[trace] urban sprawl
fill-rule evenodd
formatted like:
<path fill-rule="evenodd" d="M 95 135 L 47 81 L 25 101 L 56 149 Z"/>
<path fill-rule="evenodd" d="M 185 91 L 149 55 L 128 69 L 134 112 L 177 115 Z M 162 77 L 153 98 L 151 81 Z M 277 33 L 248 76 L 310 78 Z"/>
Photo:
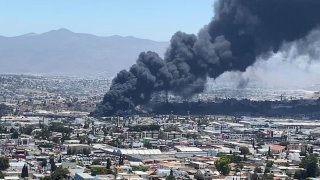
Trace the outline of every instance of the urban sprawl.
<path fill-rule="evenodd" d="M 319 176 L 320 131 L 320 122 L 316 120 L 300 119 L 296 118 L 213 115 L 177 115 L 173 112 L 167 115 L 136 115 L 105 117 L 99 118 L 90 116 L 90 112 L 101 99 L 109 84 L 108 80 L 101 80 L 97 81 L 53 78 L 16 76 L 1 76 L 0 105 L 1 124 L 0 129 L 1 136 L 0 179 L 51 179 L 98 180 L 117 179 L 130 180 L 163 179 L 194 179 L 207 180 L 216 179 L 239 180 L 300 179 L 315 178 Z M 77 88 L 82 89 L 80 94 Z"/>

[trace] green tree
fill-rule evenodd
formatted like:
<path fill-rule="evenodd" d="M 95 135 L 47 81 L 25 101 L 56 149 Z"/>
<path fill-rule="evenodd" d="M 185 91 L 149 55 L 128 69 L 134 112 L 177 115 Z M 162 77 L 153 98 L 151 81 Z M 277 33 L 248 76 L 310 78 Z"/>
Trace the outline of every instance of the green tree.
<path fill-rule="evenodd" d="M 261 167 L 255 167 L 254 172 L 257 173 L 262 173 L 262 171 Z"/>
<path fill-rule="evenodd" d="M 270 172 L 270 167 L 265 167 L 264 175 L 265 174 L 271 173 Z"/>
<path fill-rule="evenodd" d="M 308 150 L 309 154 L 313 154 L 313 146 L 311 146 Z"/>
<path fill-rule="evenodd" d="M 30 125 L 27 126 L 22 128 L 21 129 L 21 133 L 28 134 L 26 135 L 31 135 L 32 132 L 34 128 Z"/>
<path fill-rule="evenodd" d="M 47 140 L 51 137 L 51 132 L 47 129 L 49 128 L 43 127 L 45 128 L 41 129 L 41 131 L 36 134 L 36 138 L 38 139 Z"/>
<path fill-rule="evenodd" d="M 83 149 L 82 153 L 87 156 L 89 156 L 90 153 L 90 149 L 86 148 L 83 148 Z"/>
<path fill-rule="evenodd" d="M 47 159 L 43 159 L 41 163 L 42 167 L 46 167 L 47 165 Z"/>
<path fill-rule="evenodd" d="M 57 167 L 59 168 L 55 168 L 57 169 L 51 173 L 51 179 L 54 180 L 63 180 L 68 178 L 69 171 L 68 170 L 68 169 L 60 167 Z"/>
<path fill-rule="evenodd" d="M 1 158 L 0 156 L 0 169 L 1 171 L 5 170 L 9 168 L 9 159 L 6 157 L 2 156 Z"/>
<path fill-rule="evenodd" d="M 28 168 L 26 164 L 25 164 L 22 169 L 21 176 L 23 178 L 27 178 L 29 176 L 28 172 Z"/>
<path fill-rule="evenodd" d="M 271 147 L 269 145 L 268 154 L 267 158 L 272 157 Z"/>
<path fill-rule="evenodd" d="M 308 177 L 305 170 L 300 170 L 302 171 L 296 171 L 294 175 L 294 179 L 303 180 L 307 178 Z"/>
<path fill-rule="evenodd" d="M 64 133 L 62 134 L 61 143 L 62 143 L 66 140 L 70 140 L 71 138 L 70 137 L 70 133 Z"/>
<path fill-rule="evenodd" d="M 230 159 L 226 156 L 222 156 L 221 158 L 220 156 L 220 159 L 216 161 L 215 165 L 217 170 L 222 174 L 224 175 L 228 175 L 230 171 L 229 163 L 231 163 Z"/>
<path fill-rule="evenodd" d="M 11 108 L 11 107 L 6 105 L 2 103 L 0 105 L 0 118 L 5 115 L 10 114 L 13 112 L 13 108 Z"/>
<path fill-rule="evenodd" d="M 144 147 L 146 147 L 148 149 L 152 149 L 153 146 L 152 145 L 150 142 L 146 142 L 144 143 Z"/>
<path fill-rule="evenodd" d="M 109 157 L 107 160 L 107 164 L 106 168 L 109 169 L 111 168 L 111 161 Z"/>
<path fill-rule="evenodd" d="M 270 170 L 273 165 L 274 162 L 272 161 L 268 161 L 267 160 L 265 169 L 264 174 L 266 174 L 270 173 Z"/>
<path fill-rule="evenodd" d="M 231 157 L 230 155 L 230 159 L 232 163 L 240 163 L 242 158 L 237 154 L 235 153 L 233 153 Z"/>
<path fill-rule="evenodd" d="M 148 171 L 148 167 L 139 165 L 140 166 L 136 166 L 132 167 L 132 170 L 135 171 L 141 171 L 145 172 Z"/>
<path fill-rule="evenodd" d="M 4 179 L 5 176 L 6 175 L 2 173 L 2 171 L 0 171 L 0 179 Z"/>
<path fill-rule="evenodd" d="M 61 164 L 62 160 L 61 154 L 58 161 L 59 164 L 60 162 Z"/>
<path fill-rule="evenodd" d="M 73 130 L 69 127 L 67 125 L 66 127 L 64 123 L 60 122 L 51 122 L 49 126 L 49 130 L 53 132 L 59 132 L 64 134 L 68 134 Z"/>
<path fill-rule="evenodd" d="M 192 134 L 188 133 L 186 136 L 186 138 L 191 139 L 197 139 L 198 135 L 193 133 Z M 231 153 L 230 152 L 230 154 L 231 154 Z"/>
<path fill-rule="evenodd" d="M 13 139 L 18 139 L 19 138 L 19 134 L 17 130 L 14 129 L 12 132 L 11 137 Z"/>
<path fill-rule="evenodd" d="M 260 180 L 259 177 L 260 176 L 256 173 L 253 173 L 251 176 L 251 180 Z"/>
<path fill-rule="evenodd" d="M 54 172 L 57 168 L 55 164 L 54 158 L 52 155 L 50 158 L 50 162 L 49 160 L 51 168 L 51 172 Z"/>
<path fill-rule="evenodd" d="M 248 148 L 246 147 L 240 147 L 239 150 L 240 150 L 240 154 L 245 155 L 249 154 L 250 153 Z"/>
<path fill-rule="evenodd" d="M 100 165 L 101 163 L 101 161 L 97 159 L 96 159 L 92 161 L 92 165 Z"/>
<path fill-rule="evenodd" d="M 313 155 L 308 155 L 302 159 L 301 163 L 300 163 L 299 167 L 304 168 L 306 171 L 306 176 L 309 177 L 317 177 L 319 174 L 319 169 L 317 164 L 318 160 L 318 157 L 316 155 L 312 154 Z"/>
<path fill-rule="evenodd" d="M 246 147 L 240 147 L 239 151 L 240 149 L 240 154 L 244 155 L 244 160 L 243 158 L 244 162 L 246 159 L 246 155 L 250 153 L 249 149 Z"/>
<path fill-rule="evenodd" d="M 51 176 L 45 176 L 45 177 L 40 180 L 52 180 Z"/>
<path fill-rule="evenodd" d="M 298 154 L 300 154 L 300 156 L 306 156 L 307 154 L 307 152 L 306 151 L 302 151 Z"/>
<path fill-rule="evenodd" d="M 110 169 L 109 169 L 102 167 L 93 167 L 95 168 L 91 168 L 91 175 L 93 176 L 100 175 L 113 174 L 113 171 Z"/>
<path fill-rule="evenodd" d="M 169 176 L 166 177 L 166 180 L 176 180 L 176 179 L 173 173 L 173 171 L 171 168 Z"/>
<path fill-rule="evenodd" d="M 67 155 L 72 155 L 72 151 L 71 147 L 68 147 L 67 150 Z"/>
<path fill-rule="evenodd" d="M 119 160 L 119 166 L 125 165 L 124 164 L 124 159 L 123 155 L 120 155 Z"/>
<path fill-rule="evenodd" d="M 274 180 L 274 175 L 272 174 L 264 174 L 261 178 L 261 180 Z"/>
<path fill-rule="evenodd" d="M 270 167 L 271 168 L 273 166 L 274 162 L 272 161 L 267 161 L 266 163 L 266 167 Z"/>

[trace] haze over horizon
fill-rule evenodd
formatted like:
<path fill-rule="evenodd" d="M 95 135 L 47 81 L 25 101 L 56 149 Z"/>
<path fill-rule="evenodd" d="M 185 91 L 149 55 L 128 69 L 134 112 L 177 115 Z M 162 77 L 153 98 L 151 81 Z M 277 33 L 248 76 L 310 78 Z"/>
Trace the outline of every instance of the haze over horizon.
<path fill-rule="evenodd" d="M 170 0 L 156 1 L 141 0 L 137 1 L 126 1 L 122 0 L 100 1 L 71 0 L 67 1 L 62 0 L 50 1 L 43 1 L 31 0 L 22 2 L 18 0 L 0 1 L 0 22 L 1 30 L 0 34 L 6 36 L 16 36 L 27 33 L 32 32 L 40 34 L 55 29 L 66 28 L 74 32 L 93 34 L 99 36 L 110 36 L 114 35 L 127 36 L 133 36 L 138 38 L 155 40 L 156 41 L 169 41 L 172 35 L 178 30 L 182 30 L 189 33 L 197 33 L 202 26 L 211 19 L 213 12 L 212 7 L 214 0 L 203 0 L 199 1 L 185 0 L 168 1 Z"/>
<path fill-rule="evenodd" d="M 128 69 L 136 60 L 140 51 L 154 51 L 163 56 L 171 37 L 178 30 L 195 34 L 214 16 L 213 0 L 193 1 L 170 1 L 152 2 L 145 0 L 136 2 L 126 1 L 113 1 L 90 3 L 82 0 L 78 1 L 71 0 L 55 2 L 41 2 L 33 0 L 27 2 L 13 1 L 0 1 L 0 24 L 3 28 L 0 32 L 0 37 L 7 41 L 0 41 L 0 51 L 1 73 L 40 75 L 93 76 L 104 74 L 113 77 L 120 69 Z M 227 73 L 222 75 L 222 79 L 226 78 L 240 84 L 247 84 L 253 80 L 262 81 L 269 85 L 297 84 L 301 85 L 319 83 L 319 63 L 315 60 L 319 57 L 315 49 L 316 56 L 310 57 L 303 55 L 294 55 L 294 42 L 290 52 L 286 46 L 280 52 L 271 57 L 271 60 L 266 61 L 260 58 L 254 66 L 250 67 L 243 73 Z M 119 38 L 123 40 L 118 46 L 97 43 L 106 38 Z M 46 41 L 27 42 L 36 37 L 41 37 L 52 34 L 52 38 Z M 65 32 L 65 37 L 58 42 L 55 32 Z M 126 47 L 122 46 L 130 39 L 138 40 Z M 20 41 L 23 39 L 29 39 L 25 44 Z M 317 40 L 309 48 L 314 49 Z M 218 77 L 217 82 L 224 82 Z M 138 45 L 142 42 L 148 44 Z M 71 41 L 66 42 L 67 38 Z M 14 42 L 18 44 L 13 46 Z M 121 53 L 125 51 L 130 53 Z M 65 43 L 69 46 L 63 45 Z"/>
<path fill-rule="evenodd" d="M 139 52 L 151 50 L 163 55 L 167 47 L 169 42 L 159 42 L 152 40 L 144 39 L 140 39 L 133 36 L 123 36 L 117 35 L 101 37 L 87 33 L 76 33 L 66 28 L 60 28 L 42 33 L 24 33 L 18 36 L 8 37 L 0 35 L 0 39 L 3 38 L 7 41 L 0 41 L 0 52 L 7 52 L 0 54 L 0 61 L 3 65 L 1 68 L 1 74 L 13 74 L 61 76 L 90 77 L 98 77 L 105 76 L 110 78 L 115 76 L 116 72 L 122 69 L 127 69 L 137 59 Z M 216 80 L 212 81 L 219 85 L 223 85 L 226 81 L 239 87 L 250 85 L 251 82 L 259 82 L 271 87 L 279 87 L 285 86 L 301 87 L 320 83 L 319 77 L 320 75 L 317 70 L 320 66 L 319 61 L 307 61 L 304 59 L 310 59 L 315 57 L 309 57 L 305 54 L 299 55 L 295 54 L 294 42 L 285 47 L 291 49 L 291 51 L 284 50 L 272 56 L 270 60 L 265 60 L 261 59 L 253 66 L 249 68 L 244 73 L 230 72 L 226 73 Z M 134 43 L 123 49 L 131 49 L 134 51 L 124 58 L 117 48 L 112 48 L 107 51 L 109 44 L 95 44 L 99 47 L 93 54 L 92 48 L 92 38 L 97 40 L 96 43 L 104 39 L 113 39 L 122 40 L 119 45 L 124 47 L 124 44 L 128 44 L 128 40 Z M 41 42 L 48 45 L 51 44 L 50 51 L 55 52 L 46 59 L 46 49 L 44 44 L 28 44 L 23 45 L 22 41 L 26 39 L 31 43 L 33 39 L 47 36 L 55 36 Z M 11 41 L 10 45 L 14 42 L 19 43 L 10 48 L 26 48 L 24 53 L 15 54 L 16 50 L 10 49 L 16 61 L 12 61 L 7 62 L 8 56 L 3 55 L 10 55 L 6 42 Z M 87 64 L 76 57 L 78 53 L 85 52 L 85 49 L 92 54 L 87 54 L 84 61 L 90 64 L 97 63 L 106 64 L 97 68 L 86 65 L 81 65 L 81 62 Z M 59 50 L 59 43 L 62 43 L 70 38 L 69 45 Z M 25 57 L 32 66 L 20 65 Z M 317 47 L 318 40 L 316 40 L 309 47 Z M 106 55 L 98 58 L 95 53 L 99 52 Z M 15 69 L 11 71 L 5 71 L 6 66 Z M 77 64 L 76 72 L 72 70 L 73 64 Z M 141 42 L 148 44 L 139 47 Z M 39 65 L 38 61 L 47 61 L 47 63 L 43 62 Z M 61 50 L 65 54 L 61 56 Z M 53 40 L 60 39 L 54 43 Z M 25 51 L 29 51 L 26 56 Z M 55 56 L 60 53 L 60 57 Z M 118 63 L 113 63 L 113 59 Z M 64 62 L 64 64 L 59 64 L 59 62 Z M 73 51 L 77 48 L 81 48 L 75 51 Z"/>

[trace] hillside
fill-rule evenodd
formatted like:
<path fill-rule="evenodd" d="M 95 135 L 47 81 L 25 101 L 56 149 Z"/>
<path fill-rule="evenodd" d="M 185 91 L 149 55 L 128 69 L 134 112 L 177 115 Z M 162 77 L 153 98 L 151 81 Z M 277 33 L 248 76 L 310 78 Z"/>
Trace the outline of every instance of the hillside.
<path fill-rule="evenodd" d="M 112 36 L 106 37 L 101 37 L 89 34 L 75 33 L 66 29 L 59 29 L 40 34 L 31 33 L 14 37 L 6 37 L 0 36 L 0 73 L 27 74 L 50 75 L 85 76 L 95 76 L 102 75 L 113 76 L 120 70 L 128 67 L 134 63 L 139 53 L 143 51 L 151 50 L 163 55 L 168 44 L 167 42 L 159 42 L 131 37 Z"/>

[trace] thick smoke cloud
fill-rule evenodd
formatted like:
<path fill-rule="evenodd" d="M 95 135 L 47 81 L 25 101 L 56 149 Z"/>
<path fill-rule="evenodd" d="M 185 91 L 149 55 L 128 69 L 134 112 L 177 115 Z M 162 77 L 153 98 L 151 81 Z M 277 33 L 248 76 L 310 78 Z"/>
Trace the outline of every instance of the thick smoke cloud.
<path fill-rule="evenodd" d="M 201 30 L 198 35 L 188 34 L 182 32 L 178 32 L 173 35 L 170 45 L 163 60 L 155 52 L 145 52 L 141 53 L 136 63 L 128 70 L 123 70 L 114 78 L 110 89 L 106 94 L 102 102 L 97 108 L 96 115 L 110 115 L 131 113 L 136 106 L 148 103 L 153 93 L 164 91 L 168 91 L 179 96 L 188 97 L 203 91 L 208 77 L 212 78 L 216 78 L 225 72 L 232 71 L 244 71 L 255 62 L 258 57 L 267 57 L 273 52 L 277 52 L 284 42 L 290 42 L 298 40 L 304 37 L 312 30 L 318 27 L 320 23 L 320 0 L 219 0 L 215 5 L 215 15 L 212 21 Z"/>

